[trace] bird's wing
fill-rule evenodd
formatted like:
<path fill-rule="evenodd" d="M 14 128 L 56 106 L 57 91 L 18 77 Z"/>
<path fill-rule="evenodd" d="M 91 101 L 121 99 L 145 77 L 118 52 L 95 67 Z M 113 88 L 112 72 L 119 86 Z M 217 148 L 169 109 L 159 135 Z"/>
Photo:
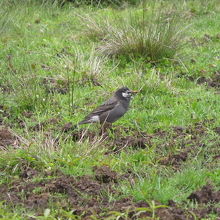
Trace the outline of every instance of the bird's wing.
<path fill-rule="evenodd" d="M 105 102 L 100 106 L 90 113 L 90 115 L 100 115 L 105 112 L 112 110 L 118 103 L 119 105 L 118 99 L 117 101 L 114 97 Z"/>
<path fill-rule="evenodd" d="M 100 115 L 113 109 L 114 107 L 115 109 L 115 106 L 119 104 L 118 100 L 114 97 L 111 98 L 107 101 L 105 102 L 97 108 L 91 112 L 88 116 L 85 117 L 83 121 L 80 122 L 80 124 L 86 123 L 90 122 L 90 119 L 94 116 L 100 116 Z"/>

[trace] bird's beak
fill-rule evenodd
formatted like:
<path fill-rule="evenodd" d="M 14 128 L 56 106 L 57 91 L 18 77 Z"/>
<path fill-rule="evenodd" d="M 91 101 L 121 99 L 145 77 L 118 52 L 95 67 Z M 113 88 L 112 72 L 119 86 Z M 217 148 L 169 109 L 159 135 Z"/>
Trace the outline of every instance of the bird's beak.
<path fill-rule="evenodd" d="M 132 90 L 131 92 L 132 94 L 136 94 L 140 91 L 135 90 Z"/>

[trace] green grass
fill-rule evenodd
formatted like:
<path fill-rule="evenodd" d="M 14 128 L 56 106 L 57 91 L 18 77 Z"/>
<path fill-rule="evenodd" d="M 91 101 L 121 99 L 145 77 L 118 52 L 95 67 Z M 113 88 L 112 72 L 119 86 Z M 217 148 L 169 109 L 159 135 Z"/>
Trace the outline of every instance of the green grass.
<path fill-rule="evenodd" d="M 213 160 L 214 156 L 219 155 L 219 135 L 213 130 L 220 125 L 220 109 L 219 88 L 214 88 L 204 84 L 196 84 L 199 77 L 213 78 L 220 69 L 219 50 L 220 6 L 218 1 L 212 0 L 206 3 L 200 0 L 175 2 L 170 0 L 154 4 L 150 1 L 144 5 L 147 17 L 153 8 L 159 15 L 161 5 L 169 9 L 166 16 L 179 15 L 171 28 L 184 30 L 184 38 L 177 38 L 182 47 L 174 45 L 171 52 L 171 56 L 167 56 L 166 48 L 156 51 L 154 45 L 150 45 L 152 56 L 145 52 L 149 50 L 139 45 L 138 56 L 133 56 L 130 49 L 117 50 L 116 56 L 105 57 L 100 54 L 100 47 L 116 39 L 120 30 L 124 29 L 123 36 L 137 42 L 135 28 L 131 35 L 125 35 L 131 26 L 131 19 L 138 18 L 134 23 L 136 29 L 142 15 L 143 4 L 123 8 L 111 7 L 99 7 L 81 5 L 77 8 L 69 2 L 62 7 L 56 4 L 41 4 L 36 1 L 26 1 L 16 5 L 11 1 L 1 1 L 0 6 L 0 70 L 0 116 L 3 121 L 0 127 L 10 127 L 20 140 L 18 148 L 9 146 L 7 150 L 0 150 L 0 184 L 11 186 L 12 182 L 20 179 L 24 163 L 38 171 L 43 175 L 37 178 L 47 179 L 43 174 L 51 171 L 60 170 L 65 174 L 73 176 L 94 175 L 93 167 L 107 165 L 120 175 L 132 172 L 132 181 L 123 179 L 113 186 L 122 195 L 114 195 L 109 192 L 103 192 L 111 201 L 130 196 L 136 201 L 144 200 L 151 204 L 154 200 L 166 205 L 170 199 L 190 208 L 185 202 L 190 194 L 210 181 L 218 191 L 220 186 L 219 160 Z M 77 142 L 72 141 L 71 132 L 64 133 L 61 128 L 68 122 L 77 123 L 88 113 L 112 94 L 115 90 L 123 85 L 141 91 L 133 100 L 129 112 L 114 124 L 114 128 L 129 128 L 128 132 L 111 134 L 112 139 L 131 135 L 135 135 L 134 131 L 147 133 L 153 136 L 152 142 L 144 149 L 135 149 L 131 146 L 115 154 L 107 154 L 112 146 L 111 140 L 102 142 L 98 135 L 99 127 L 91 125 L 88 129 L 97 133 L 97 137 L 92 141 L 88 139 Z M 70 206 L 68 211 L 52 201 L 44 212 L 29 210 L 22 206 L 6 204 L 1 200 L 0 207 L 0 219 L 27 219 L 32 216 L 38 219 L 82 219 L 74 214 Z M 181 165 L 178 170 L 161 164 L 159 160 L 182 151 L 182 143 L 188 148 L 197 147 Z M 194 129 L 183 138 L 173 138 L 171 129 L 175 126 Z M 168 35 L 161 35 L 157 43 L 163 40 L 172 45 L 173 30 L 167 29 L 159 22 L 156 30 L 168 30 Z M 207 134 L 204 135 L 193 133 L 196 123 L 202 123 Z M 66 88 L 67 93 L 49 93 L 48 88 Z M 31 128 L 41 122 L 47 122 L 39 132 Z M 166 136 L 154 136 L 159 129 L 166 132 Z M 122 48 L 124 42 L 123 38 L 116 43 Z M 30 118 L 25 116 L 25 112 L 33 112 Z M 199 141 L 193 141 L 194 134 Z M 54 118 L 58 120 L 54 123 L 50 121 Z M 59 145 L 54 139 L 59 138 Z M 40 193 L 38 187 L 35 192 Z M 108 32 L 112 28 L 114 32 Z"/>

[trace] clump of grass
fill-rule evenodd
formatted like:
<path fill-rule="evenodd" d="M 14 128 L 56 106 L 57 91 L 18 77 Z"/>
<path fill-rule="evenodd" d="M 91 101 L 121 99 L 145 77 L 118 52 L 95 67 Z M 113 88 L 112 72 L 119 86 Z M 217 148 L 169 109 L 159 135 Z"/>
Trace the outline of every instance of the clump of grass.
<path fill-rule="evenodd" d="M 163 58 L 172 58 L 179 50 L 182 46 L 183 38 L 183 28 L 181 29 L 179 24 L 177 21 L 175 13 L 171 13 L 162 9 L 155 12 L 146 12 L 144 7 L 142 12 L 138 11 L 131 14 L 116 15 L 113 20 L 105 19 L 104 20 L 88 18 L 84 19 L 88 31 L 93 38 L 96 37 L 102 40 L 97 49 L 102 54 L 109 56 L 127 56 L 132 58 L 136 57 L 140 57 L 150 61 L 157 61 Z"/>
<path fill-rule="evenodd" d="M 84 82 L 85 83 L 92 82 L 90 83 L 96 85 L 100 85 L 101 84 L 97 82 L 103 79 L 101 78 L 110 72 L 106 66 L 107 61 L 106 57 L 97 56 L 97 54 L 93 48 L 90 52 L 88 56 L 84 54 L 81 50 L 75 49 L 73 55 L 74 56 L 70 58 L 66 56 L 63 57 L 61 65 L 62 65 L 70 72 L 72 72 L 71 78 L 74 78 L 80 85 L 80 81 Z"/>
<path fill-rule="evenodd" d="M 10 106 L 14 113 L 16 113 L 14 112 L 20 113 L 26 110 L 31 111 L 38 109 L 45 110 L 47 105 L 49 102 L 48 97 L 45 91 L 41 85 L 41 81 L 40 77 L 35 77 L 37 76 L 31 74 L 29 75 L 19 77 L 15 76 L 14 75 L 14 79 L 17 82 L 13 84 L 13 96 L 11 100 Z"/>

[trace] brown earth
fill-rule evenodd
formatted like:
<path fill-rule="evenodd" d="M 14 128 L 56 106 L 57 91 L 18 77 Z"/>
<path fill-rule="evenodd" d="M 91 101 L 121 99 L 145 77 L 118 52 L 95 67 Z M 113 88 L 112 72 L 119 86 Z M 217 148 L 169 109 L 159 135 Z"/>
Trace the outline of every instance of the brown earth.
<path fill-rule="evenodd" d="M 198 203 L 203 203 L 208 204 L 206 203 L 212 202 L 216 203 L 220 202 L 220 191 L 216 191 L 214 190 L 212 185 L 209 184 L 204 186 L 201 189 L 194 192 L 188 197 L 188 199 L 194 201 Z"/>
<path fill-rule="evenodd" d="M 94 170 L 96 180 L 102 183 L 106 183 L 115 182 L 115 184 L 118 180 L 118 176 L 116 172 L 111 170 L 108 166 L 104 166 L 100 167 L 94 166 L 93 168 L 93 172 Z"/>
<path fill-rule="evenodd" d="M 136 202 L 131 198 L 122 198 L 110 203 L 108 199 L 108 193 L 109 193 L 117 197 L 121 196 L 122 194 L 114 189 L 114 185 L 117 184 L 118 178 L 119 175 L 106 166 L 100 167 L 94 167 L 95 178 L 91 176 L 79 176 L 75 177 L 63 174 L 59 171 L 52 173 L 43 173 L 44 177 L 42 179 L 42 172 L 37 171 L 30 167 L 23 160 L 23 172 L 21 176 L 21 179 L 13 181 L 10 186 L 4 185 L 0 185 L 0 200 L 4 200 L 7 204 L 16 205 L 21 205 L 34 211 L 39 215 L 42 215 L 44 210 L 49 207 L 49 202 L 52 201 L 61 208 L 74 210 L 73 214 L 81 216 L 84 219 L 90 219 L 95 216 L 99 218 L 114 216 L 111 211 L 115 211 L 121 213 L 127 213 L 127 217 L 122 217 L 119 219 L 132 219 L 149 218 L 153 215 L 148 203 L 140 201 Z M 161 219 L 159 220 L 167 220 L 186 219 L 193 220 L 195 215 L 201 218 L 207 217 L 211 213 L 219 213 L 220 210 L 212 207 L 207 208 L 201 207 L 196 209 L 186 210 L 173 201 L 170 201 L 168 205 L 164 207 L 161 203 L 155 202 L 158 207 L 155 211 L 155 215 Z M 219 191 L 215 192 L 212 187 L 208 185 L 190 195 L 189 199 L 199 201 L 199 203 L 206 203 L 210 201 L 217 202 L 219 201 Z M 41 175 L 41 179 L 33 182 L 33 178 L 38 176 Z M 48 179 L 46 177 L 55 175 L 55 177 Z M 143 213 L 137 210 L 142 207 Z M 108 192 L 107 194 L 103 192 Z"/>
<path fill-rule="evenodd" d="M 17 139 L 7 128 L 3 127 L 4 128 L 0 128 L 0 150 L 5 150 L 10 146 L 17 147 L 18 143 L 18 140 Z"/>
<path fill-rule="evenodd" d="M 204 45 L 209 43 L 210 42 L 215 41 L 219 41 L 220 39 L 220 33 L 219 33 L 215 35 L 204 34 L 204 36 L 199 38 L 191 37 L 189 40 L 189 42 L 193 45 L 191 46 L 197 47 L 204 46 Z"/>
<path fill-rule="evenodd" d="M 108 132 L 99 138 L 105 141 L 105 145 L 108 150 L 105 154 L 119 153 L 126 150 L 127 148 L 138 149 L 144 149 L 153 146 L 154 142 L 159 140 L 161 143 L 157 144 L 156 150 L 158 154 L 158 159 L 162 165 L 168 166 L 172 166 L 176 171 L 180 168 L 183 162 L 184 162 L 198 152 L 199 149 L 205 147 L 204 140 L 207 134 L 207 130 L 206 125 L 215 122 L 212 120 L 207 120 L 207 121 L 196 123 L 193 125 L 186 127 L 176 126 L 171 128 L 170 131 L 157 130 L 152 134 L 148 134 L 145 132 L 138 131 L 133 129 L 122 127 L 116 127 L 109 132 L 115 134 L 111 136 Z M 63 126 L 62 131 L 66 132 L 70 132 L 73 141 L 82 141 L 88 139 L 91 141 L 95 140 L 99 134 L 89 129 L 79 129 L 71 123 L 68 123 Z M 218 134 L 218 127 L 213 129 Z M 219 155 L 216 151 L 213 153 Z M 168 155 L 164 155 L 165 152 Z"/>
<path fill-rule="evenodd" d="M 206 85 L 207 87 L 214 88 L 217 90 L 217 94 L 219 93 L 220 87 L 220 71 L 215 71 L 211 77 L 201 76 L 199 78 L 191 77 L 193 76 L 188 76 L 187 73 L 181 73 L 176 76 L 179 78 L 183 77 L 186 78 L 191 81 L 195 82 L 200 85 Z M 201 72 L 201 75 L 206 75 L 207 71 L 202 69 L 200 72 Z M 192 62 L 196 62 L 193 58 L 191 61 Z"/>
<path fill-rule="evenodd" d="M 112 131 L 115 134 L 114 137 L 110 137 L 107 131 L 105 134 L 101 135 L 88 129 L 79 129 L 78 131 L 76 125 L 75 127 L 72 123 L 68 123 L 63 126 L 61 130 L 65 132 L 69 132 L 72 131 L 72 134 L 71 134 L 73 141 L 86 140 L 84 139 L 95 140 L 93 139 L 98 137 L 96 136 L 100 136 L 100 139 L 107 140 L 106 146 L 109 146 L 111 149 L 113 145 L 113 149 L 108 152 L 113 153 L 118 152 L 128 147 L 132 147 L 133 149 L 144 148 L 151 144 L 150 141 L 152 137 L 153 136 L 146 134 L 148 133 L 140 132 L 123 127 L 119 127 Z M 127 132 L 125 131 L 129 131 L 133 133 L 132 135 L 123 136 L 122 132 Z"/>
<path fill-rule="evenodd" d="M 197 81 L 198 84 L 205 84 L 211 87 L 215 88 L 219 90 L 220 88 L 220 72 L 216 71 L 212 77 L 208 78 L 204 76 L 198 78 Z"/>
<path fill-rule="evenodd" d="M 165 165 L 170 165 L 177 169 L 181 166 L 181 163 L 187 160 L 188 156 L 188 155 L 190 151 L 189 149 L 188 149 L 184 151 L 179 153 L 180 154 L 173 154 L 164 159 L 160 160 L 160 164 Z"/>
<path fill-rule="evenodd" d="M 30 127 L 30 130 L 37 131 L 39 131 L 43 129 L 47 126 L 50 125 L 50 126 L 53 125 L 55 126 L 59 124 L 60 120 L 60 118 L 51 118 L 42 122 L 40 122 L 36 124 L 35 125 Z"/>
<path fill-rule="evenodd" d="M 190 158 L 197 154 L 198 150 L 205 147 L 204 140 L 207 134 L 207 130 L 205 124 L 207 123 L 211 123 L 214 121 L 207 121 L 205 122 L 197 123 L 191 126 L 185 128 L 181 127 L 173 127 L 171 132 L 168 134 L 167 132 L 164 138 L 164 143 L 160 144 L 157 148 L 158 155 L 158 159 L 160 164 L 168 166 L 172 166 L 175 170 L 179 170 L 183 162 L 184 162 Z M 166 149 L 168 155 L 164 157 L 161 157 L 162 154 L 164 154 L 164 149 Z M 214 147 L 212 151 L 213 155 L 218 153 Z M 215 141 L 214 139 L 211 141 Z"/>
<path fill-rule="evenodd" d="M 42 82 L 45 87 L 47 93 L 52 93 L 52 94 L 56 93 L 65 94 L 68 92 L 69 88 L 69 81 L 65 79 L 60 77 L 61 78 L 53 78 L 45 77 Z"/>
<path fill-rule="evenodd" d="M 220 127 L 216 127 L 214 130 L 216 133 L 220 135 Z"/>

